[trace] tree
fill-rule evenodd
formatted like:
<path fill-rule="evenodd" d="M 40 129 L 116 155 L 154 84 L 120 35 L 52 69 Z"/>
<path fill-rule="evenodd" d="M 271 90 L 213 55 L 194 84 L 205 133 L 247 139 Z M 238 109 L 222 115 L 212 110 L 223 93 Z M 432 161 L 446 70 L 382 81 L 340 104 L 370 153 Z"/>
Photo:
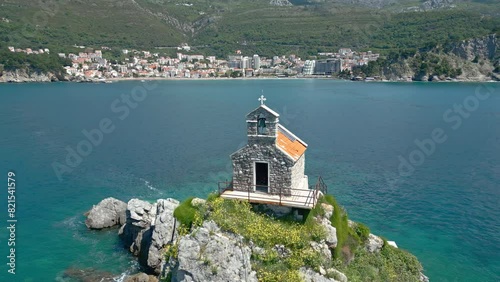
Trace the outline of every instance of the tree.
<path fill-rule="evenodd" d="M 350 71 L 348 70 L 343 70 L 339 73 L 338 77 L 339 75 L 339 78 L 346 79 L 350 79 L 352 75 Z"/>
<path fill-rule="evenodd" d="M 117 59 L 122 57 L 122 51 L 117 48 L 113 48 L 111 52 L 112 56 Z"/>
<path fill-rule="evenodd" d="M 230 77 L 235 78 L 242 77 L 242 72 L 238 71 L 233 71 L 230 76 Z"/>

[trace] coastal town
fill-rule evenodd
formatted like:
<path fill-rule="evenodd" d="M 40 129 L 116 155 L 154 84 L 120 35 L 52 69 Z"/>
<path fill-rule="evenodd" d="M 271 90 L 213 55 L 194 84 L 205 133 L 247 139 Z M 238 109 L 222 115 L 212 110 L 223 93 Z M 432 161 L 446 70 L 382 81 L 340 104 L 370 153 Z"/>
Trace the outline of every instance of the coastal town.
<path fill-rule="evenodd" d="M 250 78 L 255 77 L 328 77 L 343 72 L 350 72 L 353 67 L 365 65 L 378 59 L 379 55 L 370 51 L 364 52 L 359 52 L 346 48 L 341 48 L 338 52 L 318 53 L 315 59 L 304 60 L 296 55 L 265 57 L 257 54 L 249 55 L 237 50 L 226 58 L 218 58 L 214 56 L 206 56 L 194 53 L 186 43 L 177 48 L 177 53 L 175 57 L 168 56 L 159 52 L 153 52 L 144 50 L 126 49 L 119 50 L 119 59 L 112 59 L 105 55 L 106 51 L 111 53 L 111 48 L 103 46 L 99 49 L 86 48 L 85 46 L 73 46 L 85 50 L 81 52 L 63 53 L 56 54 L 61 58 L 71 60 L 71 65 L 63 67 L 71 80 L 92 81 L 106 81 L 116 79 L 139 78 L 189 78 L 193 79 L 197 78 L 240 77 Z M 29 48 L 24 49 L 8 47 L 11 52 L 21 52 L 31 55 L 50 54 L 50 49 L 42 49 L 36 50 Z"/>

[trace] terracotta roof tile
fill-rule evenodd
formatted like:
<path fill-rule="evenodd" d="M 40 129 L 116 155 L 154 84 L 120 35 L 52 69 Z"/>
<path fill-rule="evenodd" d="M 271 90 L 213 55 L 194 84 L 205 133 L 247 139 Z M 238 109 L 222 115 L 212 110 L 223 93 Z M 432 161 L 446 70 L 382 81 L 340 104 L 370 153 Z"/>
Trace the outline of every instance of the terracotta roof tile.
<path fill-rule="evenodd" d="M 282 150 L 291 157 L 295 162 L 303 155 L 307 148 L 307 144 L 298 138 L 292 133 L 282 126 L 280 125 L 278 128 L 278 134 L 276 140 L 276 146 Z"/>

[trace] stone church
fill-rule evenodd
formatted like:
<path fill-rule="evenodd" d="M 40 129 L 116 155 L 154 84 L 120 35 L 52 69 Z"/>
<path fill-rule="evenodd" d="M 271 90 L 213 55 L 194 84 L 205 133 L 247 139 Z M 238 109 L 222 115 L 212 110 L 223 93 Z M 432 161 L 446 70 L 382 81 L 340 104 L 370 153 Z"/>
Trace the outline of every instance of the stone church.
<path fill-rule="evenodd" d="M 235 198 L 246 199 L 252 202 L 258 202 L 301 207 L 306 204 L 308 208 L 313 205 L 319 194 L 313 190 L 309 190 L 308 178 L 305 174 L 305 152 L 308 145 L 294 134 L 279 123 L 279 114 L 264 104 L 266 99 L 263 95 L 259 98 L 260 106 L 246 115 L 248 144 L 231 155 L 233 167 L 233 177 L 229 188 L 220 195 L 225 198 Z"/>

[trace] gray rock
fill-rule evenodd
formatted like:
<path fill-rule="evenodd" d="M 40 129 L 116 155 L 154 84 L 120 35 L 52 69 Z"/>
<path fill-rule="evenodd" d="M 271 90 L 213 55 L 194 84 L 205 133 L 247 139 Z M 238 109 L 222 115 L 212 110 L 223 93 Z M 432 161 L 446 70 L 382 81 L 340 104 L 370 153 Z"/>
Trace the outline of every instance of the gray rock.
<path fill-rule="evenodd" d="M 333 214 L 334 209 L 332 205 L 324 203 L 322 203 L 321 206 L 323 210 L 325 213 L 324 217 L 328 219 L 330 219 Z"/>
<path fill-rule="evenodd" d="M 491 60 L 495 58 L 497 52 L 500 47 L 500 42 L 496 36 L 496 34 L 492 34 L 483 37 L 475 38 L 459 42 L 452 45 L 452 52 L 463 59 L 471 61 L 477 56 L 480 58 L 487 59 Z"/>
<path fill-rule="evenodd" d="M 126 222 L 120 229 L 118 233 L 124 244 L 134 255 L 139 257 L 139 263 L 143 266 L 147 266 L 147 260 L 150 244 L 151 246 L 152 231 L 151 226 L 154 226 L 154 221 L 156 214 L 156 203 L 152 204 L 148 202 L 136 199 L 132 199 L 127 203 L 127 207 L 126 216 L 127 214 Z"/>
<path fill-rule="evenodd" d="M 248 244 L 251 249 L 253 255 L 264 255 L 265 253 L 265 249 L 258 246 L 254 244 L 254 242 L 250 240 Z"/>
<path fill-rule="evenodd" d="M 441 81 L 441 79 L 437 76 L 435 75 L 431 77 L 430 80 L 433 81 Z"/>
<path fill-rule="evenodd" d="M 327 270 L 327 274 L 330 276 L 331 276 L 335 277 L 333 278 L 341 282 L 348 282 L 347 276 L 343 273 L 334 268 L 331 268 Z"/>
<path fill-rule="evenodd" d="M 58 75 L 50 72 L 46 73 L 30 72 L 25 69 L 18 69 L 14 71 L 5 71 L 2 73 L 0 73 L 0 83 L 5 82 L 13 82 L 17 83 L 32 82 L 46 82 L 59 81 Z"/>
<path fill-rule="evenodd" d="M 416 81 L 428 81 L 429 79 L 429 77 L 427 75 L 423 74 L 416 74 L 413 79 Z"/>
<path fill-rule="evenodd" d="M 338 243 L 336 232 L 336 228 L 332 226 L 330 220 L 325 218 L 321 218 L 320 220 L 320 224 L 325 228 L 326 234 L 325 242 L 330 248 L 338 246 L 337 245 L 337 241 Z"/>
<path fill-rule="evenodd" d="M 127 204 L 124 202 L 111 197 L 103 200 L 96 205 L 93 206 L 91 210 L 86 213 L 87 218 L 85 221 L 86 227 L 93 229 L 101 229 L 118 225 L 124 224 L 126 220 L 126 212 Z"/>
<path fill-rule="evenodd" d="M 156 282 L 160 281 L 156 277 L 152 275 L 148 275 L 144 273 L 137 273 L 137 274 L 129 276 L 127 276 L 124 280 L 124 282 Z"/>
<path fill-rule="evenodd" d="M 420 275 L 419 280 L 422 282 L 429 282 L 429 278 L 427 276 L 420 272 Z"/>
<path fill-rule="evenodd" d="M 273 250 L 277 253 L 280 258 L 285 258 L 291 255 L 291 251 L 287 249 L 284 245 L 275 245 L 273 248 Z"/>
<path fill-rule="evenodd" d="M 253 254 L 258 255 L 264 255 L 265 253 L 265 249 L 262 248 L 257 246 L 253 246 L 251 249 Z"/>
<path fill-rule="evenodd" d="M 193 198 L 191 201 L 191 205 L 196 207 L 205 205 L 206 201 L 205 199 L 197 198 Z"/>
<path fill-rule="evenodd" d="M 311 244 L 312 249 L 320 254 L 324 261 L 331 261 L 332 259 L 332 254 L 327 244 L 323 242 L 322 243 L 318 243 L 313 241 L 309 243 Z"/>
<path fill-rule="evenodd" d="M 331 225 L 331 223 L 330 219 L 333 214 L 334 209 L 333 206 L 322 202 L 321 206 L 324 212 L 324 216 L 319 216 L 316 218 L 318 222 L 319 223 L 323 226 L 326 232 L 326 237 L 325 241 L 328 246 L 328 247 L 333 248 L 331 247 L 336 247 L 337 243 L 337 241 L 336 228 Z"/>
<path fill-rule="evenodd" d="M 292 208 L 290 207 L 274 205 L 268 205 L 264 204 L 263 206 L 262 204 L 262 208 L 266 213 L 267 214 L 273 217 L 277 217 L 278 218 L 286 216 L 292 213 Z"/>
<path fill-rule="evenodd" d="M 337 280 L 331 279 L 324 276 L 319 273 L 316 272 L 311 269 L 302 267 L 302 268 L 299 269 L 299 272 L 304 282 L 338 282 Z"/>
<path fill-rule="evenodd" d="M 82 269 L 76 268 L 69 268 L 64 271 L 62 277 L 58 277 L 56 280 L 68 281 L 91 282 L 112 282 L 116 281 L 115 276 L 111 273 L 91 268 Z"/>
<path fill-rule="evenodd" d="M 277 6 L 293 6 L 293 4 L 287 0 L 271 0 L 270 3 L 270 5 Z"/>
<path fill-rule="evenodd" d="M 177 226 L 176 221 L 173 215 L 174 211 L 179 205 L 179 201 L 172 199 L 159 199 L 156 204 L 157 208 L 155 221 L 152 230 L 152 236 L 147 258 L 147 266 L 157 274 L 160 274 L 162 266 L 165 262 L 164 250 L 164 246 L 173 241 L 177 235 Z"/>
<path fill-rule="evenodd" d="M 384 240 L 379 237 L 372 234 L 369 234 L 368 240 L 366 241 L 365 246 L 365 247 L 367 251 L 372 253 L 376 252 L 380 252 L 384 244 Z"/>
<path fill-rule="evenodd" d="M 427 0 L 421 4 L 422 9 L 426 11 L 429 10 L 439 9 L 448 8 L 453 8 L 456 6 L 452 3 L 454 3 L 454 0 Z"/>
<path fill-rule="evenodd" d="M 357 227 L 357 223 L 353 221 L 348 219 L 348 225 L 349 227 L 354 229 L 355 228 Z"/>
<path fill-rule="evenodd" d="M 143 227 L 147 227 L 151 225 L 154 221 L 156 214 L 156 204 L 152 204 L 148 202 L 136 199 L 131 199 L 127 205 L 127 210 L 130 214 L 131 223 L 136 226 Z"/>
<path fill-rule="evenodd" d="M 250 257 L 251 253 L 250 247 L 242 245 L 242 241 L 241 237 L 229 234 L 222 233 L 215 223 L 211 222 L 205 222 L 202 227 L 197 228 L 190 234 L 180 238 L 177 263 L 176 267 L 172 271 L 172 282 L 185 281 L 202 282 L 209 281 L 226 282 L 241 281 L 257 282 L 256 272 L 251 269 Z"/>
<path fill-rule="evenodd" d="M 321 266 L 319 266 L 319 273 L 324 276 L 327 274 L 325 269 Z"/>

